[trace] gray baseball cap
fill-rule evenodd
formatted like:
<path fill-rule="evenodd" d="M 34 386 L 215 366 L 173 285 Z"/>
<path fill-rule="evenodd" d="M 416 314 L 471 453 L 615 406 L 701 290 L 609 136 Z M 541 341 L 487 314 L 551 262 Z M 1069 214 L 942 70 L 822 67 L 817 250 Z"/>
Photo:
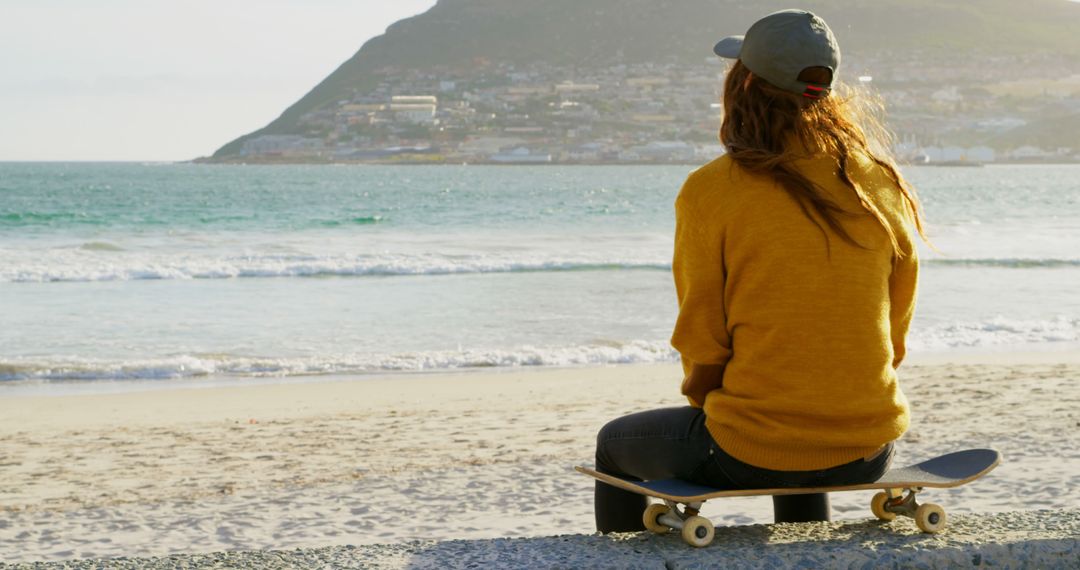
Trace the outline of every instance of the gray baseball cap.
<path fill-rule="evenodd" d="M 783 10 L 769 15 L 755 22 L 744 36 L 732 36 L 724 38 L 714 47 L 714 52 L 721 57 L 732 59 L 740 59 L 749 70 L 779 88 L 811 98 L 821 98 L 831 91 L 832 84 L 807 83 L 798 80 L 800 73 L 809 67 L 825 67 L 832 71 L 832 79 L 835 79 L 841 59 L 840 49 L 832 32 L 824 20 L 810 12 L 799 10 Z"/>

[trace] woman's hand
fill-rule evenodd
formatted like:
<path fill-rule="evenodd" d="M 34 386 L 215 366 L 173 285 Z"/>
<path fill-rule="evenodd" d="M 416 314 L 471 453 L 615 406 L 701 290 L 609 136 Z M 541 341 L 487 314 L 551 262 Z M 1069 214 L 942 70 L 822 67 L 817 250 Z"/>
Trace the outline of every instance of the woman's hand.
<path fill-rule="evenodd" d="M 692 406 L 697 407 L 703 407 L 707 394 L 715 389 L 722 389 L 724 365 L 718 364 L 711 365 L 694 363 L 689 376 L 685 377 L 682 386 L 682 393 L 687 396 Z"/>

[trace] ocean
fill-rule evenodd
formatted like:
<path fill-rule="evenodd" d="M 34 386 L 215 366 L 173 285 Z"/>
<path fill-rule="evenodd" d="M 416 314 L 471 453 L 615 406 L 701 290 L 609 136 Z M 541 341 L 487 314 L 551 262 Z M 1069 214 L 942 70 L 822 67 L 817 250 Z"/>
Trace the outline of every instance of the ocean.
<path fill-rule="evenodd" d="M 674 199 L 691 166 L 218 166 L 188 164 L 0 163 L 0 395 L 26 391 L 64 393 L 125 389 L 134 385 L 208 381 L 230 383 L 265 377 L 299 379 L 315 375 L 362 375 L 485 368 L 675 362 L 668 340 L 677 309 L 670 272 Z M 924 247 L 918 310 L 908 341 L 912 352 L 1073 350 L 1080 346 L 1080 165 L 998 166 L 979 168 L 906 167 L 904 172 L 921 192 L 937 253 Z"/>

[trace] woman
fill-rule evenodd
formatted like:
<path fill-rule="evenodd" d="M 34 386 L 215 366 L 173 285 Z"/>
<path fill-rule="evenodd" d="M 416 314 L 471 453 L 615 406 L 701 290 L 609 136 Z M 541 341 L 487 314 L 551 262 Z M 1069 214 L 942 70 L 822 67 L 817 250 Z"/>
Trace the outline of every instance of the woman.
<path fill-rule="evenodd" d="M 913 314 L 918 266 L 913 232 L 923 235 L 919 202 L 886 153 L 880 123 L 854 100 L 831 93 L 841 54 L 825 21 L 805 11 L 790 10 L 772 14 L 754 24 L 744 37 L 726 38 L 716 46 L 717 55 L 737 59 L 726 76 L 721 137 L 728 153 L 690 175 L 677 199 L 674 274 L 680 309 L 671 344 L 681 353 L 685 377 L 681 388 L 690 406 L 638 413 L 609 422 L 599 433 L 596 459 L 598 471 L 633 479 L 679 478 L 725 489 L 829 486 L 875 481 L 889 468 L 893 442 L 908 428 L 908 408 L 894 373 L 905 355 L 905 337 Z M 596 525 L 601 532 L 641 530 L 645 498 L 598 482 L 595 493 Z M 777 521 L 828 520 L 828 503 L 824 495 L 777 499 Z"/>

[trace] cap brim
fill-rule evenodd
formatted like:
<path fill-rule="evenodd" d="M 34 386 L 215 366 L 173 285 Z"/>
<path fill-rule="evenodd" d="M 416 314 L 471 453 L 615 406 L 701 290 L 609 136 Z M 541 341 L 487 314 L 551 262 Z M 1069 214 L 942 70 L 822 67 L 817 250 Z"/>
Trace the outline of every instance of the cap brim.
<path fill-rule="evenodd" d="M 729 36 L 718 42 L 714 48 L 714 53 L 721 57 L 731 59 L 739 59 L 743 43 L 744 36 Z"/>

